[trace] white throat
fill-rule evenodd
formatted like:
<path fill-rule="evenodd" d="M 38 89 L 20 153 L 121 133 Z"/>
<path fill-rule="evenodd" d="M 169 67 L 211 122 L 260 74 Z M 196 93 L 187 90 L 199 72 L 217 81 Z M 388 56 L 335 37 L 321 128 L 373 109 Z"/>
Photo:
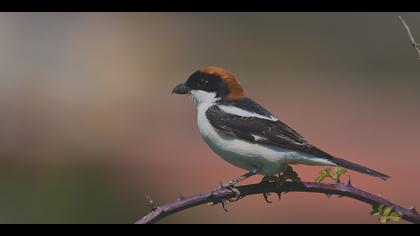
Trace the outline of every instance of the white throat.
<path fill-rule="evenodd" d="M 220 100 L 220 98 L 216 98 L 216 93 L 214 92 L 208 92 L 200 90 L 191 90 L 188 97 L 190 98 L 197 108 L 202 105 L 211 105 L 215 103 L 216 103 L 216 101 Z"/>

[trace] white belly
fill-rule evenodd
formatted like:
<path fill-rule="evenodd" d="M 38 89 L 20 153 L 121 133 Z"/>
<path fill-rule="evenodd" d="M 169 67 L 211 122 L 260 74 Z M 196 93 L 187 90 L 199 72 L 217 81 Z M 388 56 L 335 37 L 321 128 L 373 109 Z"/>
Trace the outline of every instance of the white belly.
<path fill-rule="evenodd" d="M 332 165 L 332 163 L 320 158 L 315 157 L 307 154 L 287 149 L 280 148 L 275 146 L 252 143 L 247 141 L 223 134 L 215 129 L 209 122 L 205 113 L 209 107 L 215 105 L 216 100 L 214 93 L 209 93 L 198 90 L 192 90 L 190 96 L 197 109 L 198 125 L 201 135 L 214 152 L 216 152 L 221 158 L 234 165 L 249 171 L 253 170 L 257 168 L 261 171 L 257 172 L 263 175 L 270 176 L 283 171 L 290 164 L 325 165 Z"/>
<path fill-rule="evenodd" d="M 299 163 L 313 165 L 321 165 L 324 163 L 320 163 L 318 158 L 314 158 L 298 152 L 273 146 L 259 144 L 253 143 L 226 135 L 218 131 L 211 125 L 206 117 L 205 112 L 212 104 L 200 104 L 197 106 L 198 116 L 198 125 L 201 135 L 214 152 L 215 152 L 226 161 L 236 166 L 244 169 L 250 171 L 256 168 L 260 168 L 259 174 L 270 176 L 283 171 L 289 164 L 297 164 Z"/>

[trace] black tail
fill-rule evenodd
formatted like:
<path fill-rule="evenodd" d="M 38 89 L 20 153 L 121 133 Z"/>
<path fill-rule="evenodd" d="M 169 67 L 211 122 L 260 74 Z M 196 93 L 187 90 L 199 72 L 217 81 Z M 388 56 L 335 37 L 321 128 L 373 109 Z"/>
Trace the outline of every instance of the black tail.
<path fill-rule="evenodd" d="M 350 162 L 343 159 L 337 158 L 335 158 L 335 157 L 329 160 L 333 162 L 333 163 L 341 167 L 355 171 L 373 176 L 378 177 L 384 180 L 386 180 L 390 178 L 391 177 L 384 174 L 369 168 Z"/>

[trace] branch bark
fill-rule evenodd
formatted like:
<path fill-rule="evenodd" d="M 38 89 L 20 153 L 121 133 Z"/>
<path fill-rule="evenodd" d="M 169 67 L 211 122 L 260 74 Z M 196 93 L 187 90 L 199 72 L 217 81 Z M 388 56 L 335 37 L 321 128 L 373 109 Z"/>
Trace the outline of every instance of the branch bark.
<path fill-rule="evenodd" d="M 414 37 L 410 29 L 410 28 L 403 18 L 400 15 L 399 18 L 406 30 L 408 34 L 412 44 L 412 47 L 414 47 L 417 53 L 417 57 L 420 61 L 420 44 L 419 44 L 416 42 Z"/>
<path fill-rule="evenodd" d="M 307 192 L 328 194 L 328 196 L 333 195 L 345 196 L 368 204 L 373 206 L 377 206 L 382 204 L 388 206 L 393 207 L 393 210 L 402 214 L 402 218 L 412 223 L 420 224 L 420 216 L 416 211 L 414 207 L 410 208 L 404 208 L 390 201 L 378 196 L 354 187 L 350 183 L 346 184 L 331 184 L 307 182 L 287 182 L 282 185 L 274 183 L 263 182 L 258 184 L 246 185 L 237 187 L 243 197 L 250 195 L 269 193 L 279 193 L 277 194 L 292 192 Z M 203 193 L 186 198 L 180 196 L 176 201 L 156 208 L 137 222 L 135 224 L 146 224 L 155 223 L 164 218 L 183 210 L 208 203 L 217 202 L 224 204 L 225 201 L 235 197 L 233 193 L 227 189 L 219 189 L 212 192 Z"/>

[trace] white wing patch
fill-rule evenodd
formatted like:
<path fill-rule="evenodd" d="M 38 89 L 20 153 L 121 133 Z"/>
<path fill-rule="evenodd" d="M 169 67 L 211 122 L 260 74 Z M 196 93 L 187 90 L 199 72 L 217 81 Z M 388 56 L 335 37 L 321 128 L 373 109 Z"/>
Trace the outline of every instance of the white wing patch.
<path fill-rule="evenodd" d="M 255 141 L 262 141 L 267 140 L 267 139 L 257 135 L 252 135 Z"/>
<path fill-rule="evenodd" d="M 272 116 L 269 117 L 245 110 L 242 109 L 237 107 L 224 105 L 219 105 L 218 107 L 223 111 L 227 113 L 244 117 L 254 117 L 258 118 L 263 119 L 274 121 L 278 121 L 278 119 Z"/>

